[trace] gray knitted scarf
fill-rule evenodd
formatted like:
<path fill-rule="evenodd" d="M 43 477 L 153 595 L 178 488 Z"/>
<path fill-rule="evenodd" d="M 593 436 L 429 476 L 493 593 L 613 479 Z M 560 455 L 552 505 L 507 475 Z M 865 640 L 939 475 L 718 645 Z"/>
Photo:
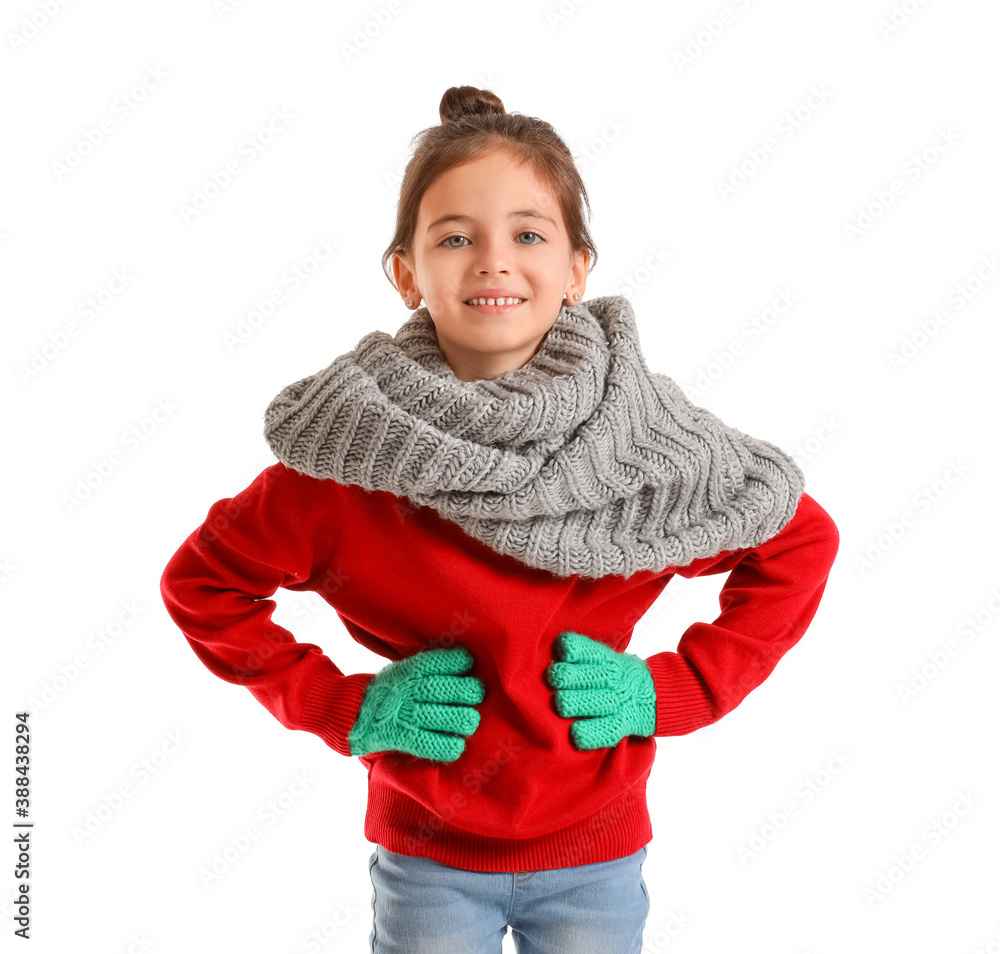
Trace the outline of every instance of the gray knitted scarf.
<path fill-rule="evenodd" d="M 803 473 L 792 457 L 774 445 L 742 433 L 690 401 L 671 378 L 649 371 L 642 355 L 633 310 L 625 297 L 608 295 L 573 306 L 565 302 L 537 352 L 523 367 L 469 383 L 456 378 L 438 345 L 435 327 L 425 306 L 412 313 L 394 336 L 374 330 L 325 368 L 282 389 L 266 409 L 264 434 L 275 456 L 288 467 L 311 476 L 392 493 L 433 509 L 497 552 L 560 576 L 595 578 L 682 566 L 727 550 L 754 547 L 778 533 L 793 516 L 805 483 Z"/>

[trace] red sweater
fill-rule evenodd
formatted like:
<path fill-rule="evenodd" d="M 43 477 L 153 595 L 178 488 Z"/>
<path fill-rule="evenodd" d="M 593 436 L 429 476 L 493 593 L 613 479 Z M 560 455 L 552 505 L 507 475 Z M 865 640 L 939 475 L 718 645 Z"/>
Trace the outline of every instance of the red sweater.
<path fill-rule="evenodd" d="M 246 687 L 285 727 L 313 732 L 339 754 L 350 756 L 347 738 L 373 672 L 345 675 L 318 645 L 297 642 L 289 631 L 271 621 L 275 590 L 315 591 L 335 609 L 353 639 L 390 661 L 435 647 L 466 646 L 476 660 L 469 671 L 486 685 L 479 725 L 454 763 L 440 763 L 395 751 L 359 756 L 369 772 L 365 838 L 393 851 L 472 870 L 510 872 L 564 867 L 616 859 L 635 852 L 653 838 L 645 792 L 657 745 L 655 738 L 627 737 L 612 748 L 576 751 L 569 738 L 570 719 L 557 716 L 544 676 L 558 634 L 575 631 L 625 651 L 635 625 L 676 573 L 686 577 L 728 572 L 715 623 L 695 622 L 685 630 L 676 649 L 647 657 L 657 696 L 656 736 L 682 735 L 712 723 L 735 708 L 802 636 L 816 612 L 840 541 L 833 519 L 807 494 L 801 495 L 795 515 L 779 534 L 758 547 L 730 551 L 680 567 L 598 579 L 562 578 L 496 553 L 432 510 L 391 494 L 309 477 L 275 462 L 235 497 L 219 500 L 171 558 L 160 580 L 165 607 L 203 663 L 220 678 Z"/>

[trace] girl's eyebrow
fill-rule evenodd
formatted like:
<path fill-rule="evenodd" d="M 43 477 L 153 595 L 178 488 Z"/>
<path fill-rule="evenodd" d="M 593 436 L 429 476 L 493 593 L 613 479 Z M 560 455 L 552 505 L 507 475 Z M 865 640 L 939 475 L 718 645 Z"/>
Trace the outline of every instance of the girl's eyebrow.
<path fill-rule="evenodd" d="M 509 214 L 508 218 L 535 218 L 549 222 L 553 227 L 557 227 L 555 220 L 534 208 L 525 208 L 527 209 L 517 210 Z M 431 222 L 427 227 L 428 231 L 441 224 L 452 221 L 471 221 L 472 217 L 467 215 L 455 213 L 448 213 Z"/>

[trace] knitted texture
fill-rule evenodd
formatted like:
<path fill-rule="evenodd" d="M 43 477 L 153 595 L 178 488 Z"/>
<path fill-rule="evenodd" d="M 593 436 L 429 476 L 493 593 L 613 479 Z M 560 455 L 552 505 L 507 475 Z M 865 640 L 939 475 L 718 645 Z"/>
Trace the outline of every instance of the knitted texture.
<path fill-rule="evenodd" d="M 776 446 L 729 427 L 709 411 L 692 404 L 671 378 L 647 370 L 630 302 L 622 296 L 609 296 L 574 305 L 564 303 L 535 355 L 525 365 L 486 380 L 459 381 L 440 350 L 433 322 L 426 307 L 414 311 L 393 337 L 382 331 L 371 332 L 327 367 L 282 389 L 266 409 L 264 435 L 276 457 L 287 466 L 310 476 L 392 493 L 431 508 L 495 551 L 560 576 L 595 578 L 682 566 L 727 550 L 753 547 L 776 535 L 794 515 L 805 477 L 792 457 Z"/>
<path fill-rule="evenodd" d="M 447 762 L 455 761 L 464 751 L 466 740 L 460 736 L 470 736 L 480 724 L 480 714 L 473 706 L 484 700 L 484 684 L 477 677 L 457 675 L 471 668 L 473 657 L 467 649 L 458 647 L 423 651 L 391 663 L 377 673 L 366 688 L 356 720 L 348 736 L 351 756 L 382 751 L 402 751 L 419 757 Z"/>
<path fill-rule="evenodd" d="M 575 747 L 581 750 L 612 747 L 629 734 L 646 737 L 653 735 L 656 723 L 656 695 L 652 674 L 644 660 L 637 655 L 617 652 L 605 644 L 581 634 L 565 631 L 555 641 L 553 651 L 555 657 L 563 660 L 550 664 L 545 673 L 547 684 L 554 689 L 553 704 L 560 717 L 580 717 L 570 725 L 570 736 Z"/>

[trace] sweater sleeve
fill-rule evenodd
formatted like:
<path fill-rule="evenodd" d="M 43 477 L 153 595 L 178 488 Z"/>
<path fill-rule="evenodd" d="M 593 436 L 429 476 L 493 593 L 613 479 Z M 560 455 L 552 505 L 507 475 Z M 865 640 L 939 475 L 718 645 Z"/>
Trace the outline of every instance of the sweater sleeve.
<path fill-rule="evenodd" d="M 675 652 L 661 652 L 645 660 L 653 676 L 657 697 L 656 736 L 683 735 L 716 721 L 732 710 L 771 673 L 781 657 L 800 640 L 816 613 L 839 547 L 839 532 L 832 518 L 806 493 L 801 494 L 794 516 L 777 535 L 756 547 L 730 551 L 666 571 L 689 578 L 729 571 L 719 597 L 721 614 L 713 623 L 695 622 L 684 631 Z"/>
<path fill-rule="evenodd" d="M 365 689 L 375 673 L 343 674 L 317 645 L 297 642 L 289 631 L 270 620 L 277 603 L 268 598 L 279 588 L 323 591 L 331 597 L 340 582 L 331 568 L 331 558 L 345 517 L 343 488 L 331 481 L 307 477 L 278 463 L 264 470 L 244 491 L 213 503 L 203 523 L 191 533 L 170 559 L 161 575 L 160 590 L 166 609 L 202 663 L 221 680 L 244 686 L 287 728 L 312 732 L 340 754 L 351 755 L 347 736 L 357 716 Z"/>

